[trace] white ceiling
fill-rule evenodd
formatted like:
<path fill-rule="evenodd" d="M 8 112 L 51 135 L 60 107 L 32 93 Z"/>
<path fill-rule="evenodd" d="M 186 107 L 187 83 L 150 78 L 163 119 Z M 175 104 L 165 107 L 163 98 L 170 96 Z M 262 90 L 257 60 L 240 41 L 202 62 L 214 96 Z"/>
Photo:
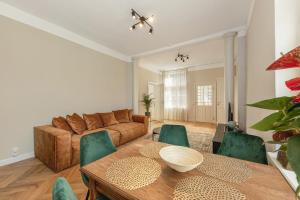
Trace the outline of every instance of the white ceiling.
<path fill-rule="evenodd" d="M 119 52 L 126 56 L 131 56 L 175 45 L 184 42 L 226 31 L 246 26 L 252 0 L 91 0 L 87 1 L 79 0 L 0 0 L 3 2 L 40 18 L 69 30 L 85 38 Z M 153 23 L 154 29 L 154 35 L 148 35 L 146 30 L 129 31 L 129 26 L 134 23 L 130 14 L 131 7 L 135 9 L 142 14 L 146 16 L 154 15 L 155 19 Z"/>
<path fill-rule="evenodd" d="M 211 68 L 224 67 L 224 58 L 225 60 L 224 51 L 224 39 L 215 39 L 211 40 L 205 42 L 194 44 L 187 46 L 154 54 L 149 55 L 140 57 L 136 59 L 137 65 L 152 71 L 157 72 L 165 70 L 169 70 L 181 68 L 189 68 L 190 70 L 207 69 Z M 176 62 L 175 59 L 177 56 L 178 52 L 185 55 L 189 55 L 190 58 L 184 62 Z"/>

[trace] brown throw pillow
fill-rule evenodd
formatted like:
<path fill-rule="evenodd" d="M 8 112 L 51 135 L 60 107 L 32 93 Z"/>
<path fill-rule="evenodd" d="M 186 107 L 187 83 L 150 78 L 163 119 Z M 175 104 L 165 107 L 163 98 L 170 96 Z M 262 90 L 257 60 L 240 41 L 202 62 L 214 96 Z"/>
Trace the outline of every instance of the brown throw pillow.
<path fill-rule="evenodd" d="M 119 121 L 121 123 L 126 123 L 130 122 L 129 117 L 129 113 L 128 109 L 125 109 L 121 110 L 113 111 L 114 114 L 117 121 Z"/>
<path fill-rule="evenodd" d="M 73 132 L 72 128 L 69 125 L 64 117 L 58 116 L 60 117 L 54 117 L 52 120 L 52 125 L 57 128 L 72 132 Z"/>
<path fill-rule="evenodd" d="M 93 114 L 83 114 L 83 119 L 85 120 L 87 127 L 88 130 L 94 130 L 100 128 L 104 127 L 103 126 L 103 125 L 100 115 L 97 113 Z"/>
<path fill-rule="evenodd" d="M 128 111 L 129 119 L 132 123 L 133 119 L 133 109 L 131 109 Z"/>
<path fill-rule="evenodd" d="M 85 122 L 78 114 L 74 113 L 74 114 L 70 116 L 71 115 L 67 115 L 66 118 L 67 121 L 70 126 L 74 132 L 78 134 L 82 134 L 86 129 L 87 131 L 87 127 L 85 123 Z"/>
<path fill-rule="evenodd" d="M 116 120 L 116 119 L 113 112 L 109 112 L 111 113 L 100 113 L 101 118 L 103 123 L 105 127 L 116 124 L 120 123 Z"/>

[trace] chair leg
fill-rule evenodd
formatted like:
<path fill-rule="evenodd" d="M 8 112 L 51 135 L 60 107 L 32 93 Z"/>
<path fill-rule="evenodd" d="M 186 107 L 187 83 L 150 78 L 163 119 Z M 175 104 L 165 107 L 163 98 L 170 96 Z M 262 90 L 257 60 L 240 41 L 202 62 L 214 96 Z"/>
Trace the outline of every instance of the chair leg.
<path fill-rule="evenodd" d="M 86 198 L 84 199 L 88 200 L 89 198 L 90 192 L 89 189 L 86 195 Z"/>

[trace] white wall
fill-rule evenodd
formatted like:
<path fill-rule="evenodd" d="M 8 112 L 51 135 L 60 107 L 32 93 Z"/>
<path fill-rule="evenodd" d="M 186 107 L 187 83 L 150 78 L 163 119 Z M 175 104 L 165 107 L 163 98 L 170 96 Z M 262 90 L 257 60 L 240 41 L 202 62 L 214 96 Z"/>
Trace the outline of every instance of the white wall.
<path fill-rule="evenodd" d="M 138 67 L 138 87 L 139 101 L 138 105 L 139 105 L 138 113 L 142 115 L 146 114 L 145 113 L 145 109 L 143 103 L 140 101 L 143 99 L 143 95 L 146 94 L 148 94 L 148 83 L 150 82 L 154 82 L 158 84 L 161 84 L 162 80 L 161 81 L 162 76 L 161 74 L 147 70 L 147 69 L 140 67 Z M 155 100 L 156 101 L 158 105 L 156 106 L 159 106 L 161 101 L 160 96 L 156 95 Z"/>
<path fill-rule="evenodd" d="M 157 71 L 157 72 L 177 69 L 181 68 L 194 67 L 204 69 L 219 67 L 224 67 L 224 38 L 219 38 L 215 39 L 188 45 L 178 48 L 144 56 L 137 59 L 138 65 L 153 71 Z M 179 53 L 186 55 L 189 55 L 190 59 L 183 62 L 175 62 L 175 59 L 178 54 Z"/>
<path fill-rule="evenodd" d="M 275 59 L 275 17 L 274 0 L 257 0 L 254 7 L 253 14 L 249 28 L 247 36 L 247 103 L 253 103 L 261 100 L 275 97 L 275 72 L 268 72 L 265 70 Z M 266 140 L 271 139 L 271 133 L 262 133 L 249 128 L 253 124 L 265 117 L 269 112 L 262 109 L 259 109 L 247 107 L 247 128 L 248 133 L 258 135 L 262 137 Z"/>
<path fill-rule="evenodd" d="M 247 69 L 246 64 L 247 66 L 246 51 L 246 44 L 247 40 L 246 37 L 242 36 L 241 37 L 237 37 L 236 42 L 236 48 L 235 48 L 237 52 L 236 72 L 235 93 L 235 115 L 234 115 L 237 120 L 240 129 L 245 130 L 246 130 L 246 118 L 247 90 Z"/>
<path fill-rule="evenodd" d="M 300 11 L 299 13 L 300 5 L 300 0 L 275 0 L 275 27 L 276 35 L 275 33 L 276 49 L 276 58 L 281 57 L 280 52 L 286 53 L 298 46 L 300 46 Z M 276 86 L 276 96 L 291 96 L 297 94 L 297 92 L 293 92 L 288 89 L 285 85 L 285 81 L 296 77 L 300 76 L 300 70 L 296 68 L 297 69 L 289 69 L 277 71 L 275 72 Z"/>
<path fill-rule="evenodd" d="M 115 109 L 129 107 L 132 105 L 132 99 L 131 80 L 129 80 L 129 75 L 131 71 L 127 63 L 83 47 L 63 39 L 6 18 L 0 17 L 0 90 L 0 119 L 1 125 L 0 160 L 10 158 L 12 147 L 18 147 L 21 154 L 33 152 L 33 127 L 38 125 L 49 124 L 54 116 L 70 114 L 74 112 L 83 113 L 90 113 L 108 111 Z"/>

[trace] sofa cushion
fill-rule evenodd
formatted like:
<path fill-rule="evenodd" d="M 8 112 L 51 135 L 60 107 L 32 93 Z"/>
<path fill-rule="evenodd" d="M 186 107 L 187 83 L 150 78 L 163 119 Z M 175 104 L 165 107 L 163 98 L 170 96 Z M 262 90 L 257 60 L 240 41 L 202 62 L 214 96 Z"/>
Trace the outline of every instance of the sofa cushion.
<path fill-rule="evenodd" d="M 87 127 L 85 123 L 85 122 L 78 114 L 74 113 L 73 115 L 67 115 L 66 119 L 68 123 L 72 129 L 76 134 L 82 134 L 86 129 L 87 131 Z"/>
<path fill-rule="evenodd" d="M 132 123 L 133 121 L 133 109 L 129 109 L 128 111 L 129 119 Z"/>
<path fill-rule="evenodd" d="M 117 121 L 119 121 L 121 123 L 126 123 L 130 122 L 129 117 L 129 111 L 128 109 L 125 109 L 121 110 L 113 111 L 114 114 Z"/>
<path fill-rule="evenodd" d="M 64 117 L 58 116 L 60 117 L 54 117 L 52 120 L 52 124 L 54 127 L 62 129 L 68 131 L 73 132 L 72 128 L 69 125 Z"/>
<path fill-rule="evenodd" d="M 140 123 L 132 122 L 128 123 L 122 123 L 114 125 L 107 127 L 107 129 L 118 131 L 119 131 L 121 135 L 120 140 L 120 144 L 124 144 L 134 139 L 146 134 L 144 124 Z"/>
<path fill-rule="evenodd" d="M 83 119 L 84 119 L 87 126 L 87 129 L 90 130 L 94 130 L 100 128 L 104 127 L 103 126 L 102 120 L 99 114 L 97 113 L 93 114 L 83 114 Z"/>
<path fill-rule="evenodd" d="M 120 134 L 121 133 L 115 130 L 113 130 L 101 128 L 93 130 L 88 130 L 84 131 L 84 133 L 80 135 L 74 134 L 72 136 L 72 148 L 79 149 L 80 147 L 80 139 L 82 136 L 97 132 L 105 130 L 107 130 L 111 138 L 113 143 L 115 146 L 119 146 Z"/>
<path fill-rule="evenodd" d="M 101 117 L 102 121 L 104 125 L 104 127 L 105 127 L 117 124 L 119 123 L 116 119 L 114 113 L 112 112 L 108 112 L 110 113 L 99 113 Z"/>
<path fill-rule="evenodd" d="M 119 146 L 120 142 L 120 132 L 114 130 L 110 130 L 102 128 L 97 128 L 99 129 L 91 130 L 87 130 L 83 132 L 84 133 L 80 135 L 76 134 L 73 134 L 71 139 L 72 153 L 72 165 L 78 164 L 80 160 L 80 138 L 85 135 L 93 133 L 100 131 L 107 130 L 112 141 L 115 146 Z"/>

